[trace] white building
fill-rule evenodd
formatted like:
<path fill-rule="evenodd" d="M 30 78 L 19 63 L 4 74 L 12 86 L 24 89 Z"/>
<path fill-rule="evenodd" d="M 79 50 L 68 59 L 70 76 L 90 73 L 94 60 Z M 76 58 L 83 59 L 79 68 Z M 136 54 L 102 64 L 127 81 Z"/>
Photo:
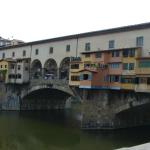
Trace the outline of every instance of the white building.
<path fill-rule="evenodd" d="M 8 62 L 8 70 L 6 80 L 7 85 L 9 83 L 19 84 L 26 83 L 30 82 L 29 81 L 29 75 L 30 67 L 29 69 L 30 65 L 30 59 L 28 58 L 24 59 L 20 59 L 12 60 L 14 59 L 7 60 Z"/>
<path fill-rule="evenodd" d="M 0 38 L 0 47 L 7 46 L 11 45 L 11 41 L 9 39 L 5 39 L 1 37 Z"/>

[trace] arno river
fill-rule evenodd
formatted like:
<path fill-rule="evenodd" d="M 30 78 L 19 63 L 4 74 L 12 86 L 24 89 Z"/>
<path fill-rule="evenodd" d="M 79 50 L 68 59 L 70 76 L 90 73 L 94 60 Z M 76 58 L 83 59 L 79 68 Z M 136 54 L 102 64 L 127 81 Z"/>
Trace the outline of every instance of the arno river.
<path fill-rule="evenodd" d="M 144 143 L 150 141 L 150 128 L 140 128 L 124 130 L 116 131 L 89 131 L 91 132 L 85 131 L 81 131 L 79 127 L 80 122 L 78 120 L 78 115 L 70 111 L 53 111 L 45 112 L 41 111 L 33 112 L 13 112 L 0 112 L 0 150 L 112 150 L 117 148 L 135 145 Z"/>

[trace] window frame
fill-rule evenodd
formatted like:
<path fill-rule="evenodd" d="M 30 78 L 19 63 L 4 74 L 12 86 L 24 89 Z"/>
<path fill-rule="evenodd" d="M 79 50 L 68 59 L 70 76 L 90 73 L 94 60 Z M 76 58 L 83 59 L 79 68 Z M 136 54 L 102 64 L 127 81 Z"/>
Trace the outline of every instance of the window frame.
<path fill-rule="evenodd" d="M 39 49 L 35 49 L 35 55 L 38 55 L 39 53 Z"/>
<path fill-rule="evenodd" d="M 92 43 L 88 42 L 86 43 L 85 44 L 85 51 L 90 51 L 91 49 L 91 44 Z"/>
<path fill-rule="evenodd" d="M 25 51 L 24 49 L 22 54 L 24 58 L 26 55 L 26 50 Z"/>
<path fill-rule="evenodd" d="M 52 48 L 51 46 L 49 49 L 49 54 L 53 54 L 54 50 L 53 46 Z"/>
<path fill-rule="evenodd" d="M 15 52 L 13 50 L 12 55 L 12 57 L 15 57 Z"/>
<path fill-rule="evenodd" d="M 95 58 L 101 58 L 102 57 L 102 53 L 100 52 L 96 52 L 95 54 Z"/>
<path fill-rule="evenodd" d="M 5 52 L 3 52 L 2 55 L 2 59 L 6 58 L 5 57 Z"/>
<path fill-rule="evenodd" d="M 70 44 L 67 44 L 66 47 L 66 52 L 70 52 L 71 47 Z"/>
<path fill-rule="evenodd" d="M 115 47 L 115 40 L 109 40 L 108 47 L 110 49 L 116 48 Z"/>
<path fill-rule="evenodd" d="M 143 46 L 144 44 L 144 36 L 140 36 L 136 37 L 136 46 Z"/>

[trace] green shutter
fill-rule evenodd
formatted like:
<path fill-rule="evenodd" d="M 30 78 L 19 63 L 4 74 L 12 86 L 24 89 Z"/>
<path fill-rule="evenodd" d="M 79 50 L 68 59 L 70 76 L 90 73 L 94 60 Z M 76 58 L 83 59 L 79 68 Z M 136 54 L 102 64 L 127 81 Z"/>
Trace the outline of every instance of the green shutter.
<path fill-rule="evenodd" d="M 80 81 L 83 80 L 83 74 L 80 74 Z"/>
<path fill-rule="evenodd" d="M 90 80 L 91 82 L 92 78 L 92 74 L 88 74 L 88 80 Z"/>

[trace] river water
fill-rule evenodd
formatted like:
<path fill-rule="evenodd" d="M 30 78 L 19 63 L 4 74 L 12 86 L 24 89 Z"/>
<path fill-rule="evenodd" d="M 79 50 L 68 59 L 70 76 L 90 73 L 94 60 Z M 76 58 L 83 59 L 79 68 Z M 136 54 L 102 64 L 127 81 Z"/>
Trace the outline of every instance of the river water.
<path fill-rule="evenodd" d="M 70 110 L 66 111 L 45 111 L 47 112 L 42 111 L 16 112 L 0 112 L 0 150 L 112 150 L 118 148 L 130 146 L 145 143 L 150 141 L 150 129 L 149 127 L 124 130 L 114 131 L 81 131 L 79 127 L 80 127 L 80 123 L 78 120 L 78 114 L 77 114 Z"/>

